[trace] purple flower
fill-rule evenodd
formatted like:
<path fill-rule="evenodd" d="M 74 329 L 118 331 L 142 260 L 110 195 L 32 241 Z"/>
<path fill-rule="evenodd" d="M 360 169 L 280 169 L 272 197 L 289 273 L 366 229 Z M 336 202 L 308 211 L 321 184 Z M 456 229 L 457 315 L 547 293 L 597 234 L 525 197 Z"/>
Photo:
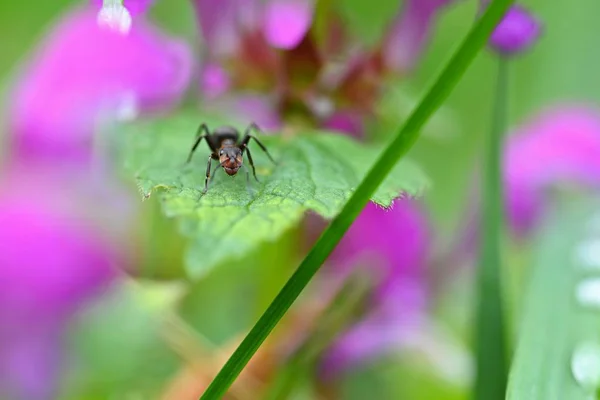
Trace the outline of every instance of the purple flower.
<path fill-rule="evenodd" d="M 78 193 L 67 189 L 74 183 L 70 180 L 53 179 L 50 175 L 25 173 L 21 170 L 2 180 L 2 187 L 7 189 L 0 193 L 0 241 L 3 245 L 0 254 L 0 398 L 36 400 L 57 398 L 55 391 L 60 369 L 63 328 L 69 317 L 94 296 L 98 295 L 115 277 L 114 267 L 123 259 L 118 251 L 98 230 L 85 211 L 87 206 L 78 202 Z M 102 211 L 94 207 L 94 213 Z"/>
<path fill-rule="evenodd" d="M 216 63 L 207 63 L 204 67 L 201 75 L 200 90 L 202 94 L 206 99 L 211 100 L 221 96 L 227 92 L 231 85 L 230 78 L 224 68 Z"/>
<path fill-rule="evenodd" d="M 359 138 L 363 133 L 364 128 L 363 123 L 362 116 L 356 112 L 349 110 L 347 111 L 338 111 L 323 122 L 323 128 L 333 130 L 350 134 Z"/>
<path fill-rule="evenodd" d="M 401 13 L 393 25 L 383 49 L 383 56 L 386 66 L 392 70 L 407 71 L 411 70 L 418 60 L 430 36 L 437 14 L 440 9 L 454 0 L 407 0 Z"/>
<path fill-rule="evenodd" d="M 524 51 L 537 41 L 541 32 L 541 27 L 539 21 L 532 16 L 526 9 L 518 5 L 511 7 L 493 32 L 490 38 L 490 44 L 494 49 L 503 54 L 512 54 Z"/>
<path fill-rule="evenodd" d="M 240 12 L 240 8 L 239 0 L 224 0 L 220 1 L 208 0 L 194 0 L 194 4 L 199 25 L 209 54 L 214 55 L 232 55 L 238 48 L 241 33 L 238 16 Z M 250 12 L 256 5 L 254 0 L 249 0 L 247 6 L 247 12 Z"/>
<path fill-rule="evenodd" d="M 261 30 L 267 42 L 275 48 L 288 49 L 296 47 L 309 30 L 312 21 L 314 5 L 314 0 L 269 0 L 265 3 L 255 0 L 242 1 L 238 0 L 224 0 L 216 2 L 212 0 L 194 0 L 199 24 L 210 55 L 232 55 L 237 51 L 245 34 L 252 31 Z"/>
<path fill-rule="evenodd" d="M 186 88 L 190 78 L 191 54 L 183 43 L 166 37 L 143 20 L 137 20 L 127 35 L 99 27 L 96 18 L 97 12 L 91 8 L 70 13 L 56 26 L 36 53 L 18 83 L 13 96 L 14 100 L 10 114 L 10 129 L 17 158 L 33 158 L 58 162 L 87 160 L 91 149 L 90 145 L 95 126 L 101 118 L 115 119 L 125 108 L 130 115 L 140 111 L 162 110 L 175 104 Z"/>
<path fill-rule="evenodd" d="M 421 323 L 424 317 L 426 292 L 424 281 L 424 269 L 429 243 L 428 223 L 417 203 L 411 200 L 396 200 L 391 210 L 386 210 L 370 203 L 355 221 L 329 260 L 340 274 L 347 274 L 357 267 L 365 268 L 370 275 L 376 277 L 378 283 L 371 300 L 371 308 L 366 317 L 351 328 L 339 338 L 325 356 L 324 367 L 326 375 L 333 375 L 358 363 L 369 361 L 391 351 L 401 349 L 407 339 Z"/>
<path fill-rule="evenodd" d="M 579 106 L 559 106 L 543 112 L 520 128 L 508 140 L 504 157 L 504 178 L 506 183 L 507 211 L 512 226 L 519 232 L 525 232 L 533 226 L 543 211 L 544 190 L 564 184 L 600 187 L 600 111 L 591 107 Z"/>
<path fill-rule="evenodd" d="M 269 0 L 267 3 L 264 18 L 264 33 L 267 40 L 273 47 L 283 49 L 291 49 L 297 47 L 308 31 L 312 22 L 314 4 L 314 0 Z"/>

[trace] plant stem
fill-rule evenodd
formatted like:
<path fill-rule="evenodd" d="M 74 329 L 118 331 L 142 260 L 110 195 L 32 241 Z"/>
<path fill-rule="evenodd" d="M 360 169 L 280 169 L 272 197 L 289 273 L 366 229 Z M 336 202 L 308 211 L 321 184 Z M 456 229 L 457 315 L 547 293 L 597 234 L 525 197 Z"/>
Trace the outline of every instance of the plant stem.
<path fill-rule="evenodd" d="M 208 387 L 201 399 L 218 399 L 224 394 L 263 342 L 322 265 L 376 190 L 400 159 L 412 146 L 417 140 L 421 128 L 449 95 L 481 48 L 485 45 L 491 33 L 514 0 L 493 0 L 485 12 L 472 29 L 439 76 L 401 128 L 395 138 L 391 141 L 343 208 L 340 214 L 336 216 L 295 272 Z"/>
<path fill-rule="evenodd" d="M 475 384 L 474 398 L 478 400 L 505 400 L 507 377 L 507 359 L 502 300 L 501 269 L 500 251 L 503 216 L 502 170 L 501 165 L 503 135 L 506 129 L 507 111 L 508 61 L 500 55 L 499 59 L 496 90 L 493 108 L 492 126 L 487 146 L 482 189 L 483 206 L 482 217 L 482 227 L 483 239 L 476 283 L 478 292 L 476 346 L 477 368 L 477 376 Z"/>
<path fill-rule="evenodd" d="M 364 305 L 373 286 L 368 277 L 363 276 L 365 271 L 359 271 L 349 277 L 325 310 L 318 318 L 311 333 L 297 350 L 285 362 L 274 379 L 271 388 L 263 400 L 287 400 L 301 382 L 297 377 L 309 375 L 312 367 L 317 363 L 321 355 L 334 341 L 338 336 L 342 332 L 354 322 L 360 308 Z"/>

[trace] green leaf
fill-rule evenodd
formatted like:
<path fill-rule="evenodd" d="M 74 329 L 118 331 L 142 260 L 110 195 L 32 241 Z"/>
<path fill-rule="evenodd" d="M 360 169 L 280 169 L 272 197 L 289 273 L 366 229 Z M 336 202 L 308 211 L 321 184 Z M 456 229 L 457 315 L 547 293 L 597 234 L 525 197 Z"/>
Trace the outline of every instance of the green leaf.
<path fill-rule="evenodd" d="M 490 34 L 512 3 L 512 0 L 493 0 L 485 12 L 472 29 L 423 98 L 398 132 L 396 136 L 379 156 L 376 162 L 344 206 L 340 214 L 336 216 L 295 272 L 235 351 L 204 393 L 201 399 L 216 399 L 222 397 L 250 359 L 320 268 L 374 193 L 393 170 L 396 164 L 409 150 L 419 137 L 420 130 L 431 116 L 441 105 L 466 71 L 478 52 L 485 44 Z"/>
<path fill-rule="evenodd" d="M 509 377 L 507 400 L 583 400 L 596 399 L 595 392 L 597 387 L 578 384 L 574 377 L 573 364 L 580 368 L 579 372 L 588 375 L 589 383 L 600 383 L 600 355 L 593 349 L 600 347 L 600 314 L 597 289 L 588 306 L 579 297 L 587 298 L 584 285 L 600 277 L 599 265 L 592 262 L 589 244 L 597 243 L 600 238 L 600 217 L 598 203 L 566 201 L 556 208 L 552 218 L 542 230 L 534 246 L 531 276 L 516 350 Z M 577 359 L 576 352 L 582 352 L 583 359 Z M 593 220 L 597 226 L 593 229 Z"/>
<path fill-rule="evenodd" d="M 234 177 L 227 176 L 223 171 L 217 170 L 207 193 L 203 194 L 207 158 L 210 153 L 205 143 L 201 143 L 190 165 L 184 166 L 198 123 L 207 119 L 191 114 L 182 114 L 159 120 L 151 120 L 128 126 L 124 134 L 126 152 L 124 156 L 128 170 L 135 174 L 140 191 L 147 197 L 159 191 L 166 216 L 180 218 L 183 233 L 193 241 L 186 258 L 191 275 L 198 276 L 217 264 L 240 258 L 264 242 L 273 241 L 298 223 L 306 211 L 313 211 L 326 218 L 332 218 L 338 213 L 372 164 L 381 148 L 360 144 L 347 136 L 323 132 L 306 133 L 289 138 L 262 135 L 261 139 L 279 163 L 275 167 L 256 145 L 250 142 L 260 184 L 252 179 L 248 182 L 244 168 Z M 404 161 L 395 168 L 371 199 L 386 208 L 399 194 L 418 195 L 429 183 L 422 171 L 410 161 Z"/>
<path fill-rule="evenodd" d="M 79 362 L 71 372 L 67 386 L 68 396 L 60 398 L 87 399 L 113 398 L 116 394 L 128 393 L 132 397 L 136 394 L 144 398 L 154 398 L 160 391 L 164 383 L 177 369 L 179 359 L 174 351 L 168 347 L 162 337 L 163 312 L 169 309 L 179 296 L 183 288 L 172 284 L 153 284 L 149 282 L 141 284 L 133 281 L 124 281 L 116 285 L 95 304 L 87 309 L 73 325 L 71 335 L 73 350 Z"/>
<path fill-rule="evenodd" d="M 507 356 L 501 281 L 501 236 L 503 225 L 503 194 L 501 180 L 501 159 L 503 139 L 506 128 L 507 116 L 508 62 L 503 58 L 499 58 L 495 99 L 493 109 L 492 128 L 488 139 L 482 186 L 482 229 L 483 235 L 477 277 L 478 300 L 476 314 L 476 366 L 475 399 L 484 400 L 505 400 L 508 356 Z"/>

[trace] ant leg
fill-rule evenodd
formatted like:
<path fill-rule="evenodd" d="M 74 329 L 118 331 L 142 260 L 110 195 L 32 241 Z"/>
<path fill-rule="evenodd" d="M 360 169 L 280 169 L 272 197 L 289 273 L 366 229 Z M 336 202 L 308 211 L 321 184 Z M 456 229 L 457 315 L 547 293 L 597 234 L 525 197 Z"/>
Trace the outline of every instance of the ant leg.
<path fill-rule="evenodd" d="M 206 193 L 208 189 L 208 185 L 211 177 L 211 163 L 213 158 L 213 154 L 211 154 L 208 159 L 207 167 L 206 172 L 205 187 L 202 193 L 204 194 Z"/>
<path fill-rule="evenodd" d="M 255 168 L 254 163 L 252 158 L 251 153 L 247 145 L 244 145 L 244 149 L 246 150 L 248 157 L 249 162 L 252 168 L 253 175 L 256 181 L 259 182 L 259 181 L 256 176 Z"/>
<path fill-rule="evenodd" d="M 206 138 L 209 143 L 209 148 L 210 146 L 212 150 L 212 147 L 208 139 L 210 133 L 206 124 L 202 123 L 198 128 L 196 134 L 196 139 L 191 149 L 187 159 L 186 164 L 190 162 L 195 151 L 202 140 Z M 204 132 L 204 134 L 201 133 Z"/>
<path fill-rule="evenodd" d="M 249 170 L 246 166 L 242 164 L 243 168 L 244 167 L 246 174 L 246 185 L 249 186 L 250 186 L 250 183 Z"/>
<path fill-rule="evenodd" d="M 256 142 L 266 154 L 272 162 L 276 165 L 277 165 L 276 161 L 275 161 L 266 148 L 259 140 L 256 136 L 252 135 L 250 131 L 255 130 L 258 132 L 262 132 L 260 128 L 254 123 L 253 123 L 248 126 L 248 127 L 245 132 L 244 138 L 243 138 L 242 142 L 242 146 L 246 148 L 247 150 L 247 146 L 250 140 L 250 139 L 254 139 Z"/>

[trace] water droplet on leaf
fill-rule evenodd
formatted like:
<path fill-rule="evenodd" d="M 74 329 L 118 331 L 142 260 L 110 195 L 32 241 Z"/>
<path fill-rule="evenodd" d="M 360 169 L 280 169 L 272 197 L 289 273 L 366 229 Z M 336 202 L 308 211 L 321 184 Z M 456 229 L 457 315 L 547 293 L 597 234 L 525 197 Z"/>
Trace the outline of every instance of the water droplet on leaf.
<path fill-rule="evenodd" d="M 582 267 L 586 269 L 595 269 L 600 270 L 600 238 L 596 239 L 590 239 L 580 243 L 577 247 L 575 251 L 575 261 Z"/>
<path fill-rule="evenodd" d="M 573 376 L 578 383 L 586 390 L 595 391 L 600 385 L 600 347 L 598 344 L 591 342 L 586 342 L 577 346 L 573 354 L 571 361 L 571 368 Z"/>
<path fill-rule="evenodd" d="M 588 307 L 600 308 L 600 278 L 588 278 L 579 283 L 576 288 L 576 298 L 580 305 Z"/>

